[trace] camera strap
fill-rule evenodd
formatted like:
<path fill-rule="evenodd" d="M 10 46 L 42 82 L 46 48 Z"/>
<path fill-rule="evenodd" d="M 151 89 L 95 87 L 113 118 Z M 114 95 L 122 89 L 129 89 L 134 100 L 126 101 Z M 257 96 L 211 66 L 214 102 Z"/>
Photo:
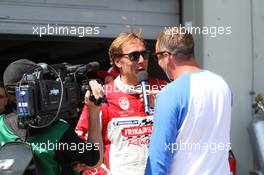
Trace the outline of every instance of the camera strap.
<path fill-rule="evenodd" d="M 17 116 L 16 113 L 12 112 L 12 113 L 7 114 L 5 118 L 4 116 L 4 123 L 13 131 L 15 135 L 17 135 L 22 142 L 25 142 L 26 137 L 26 133 L 27 133 L 26 129 L 22 129 L 18 128 L 17 120 Z"/>

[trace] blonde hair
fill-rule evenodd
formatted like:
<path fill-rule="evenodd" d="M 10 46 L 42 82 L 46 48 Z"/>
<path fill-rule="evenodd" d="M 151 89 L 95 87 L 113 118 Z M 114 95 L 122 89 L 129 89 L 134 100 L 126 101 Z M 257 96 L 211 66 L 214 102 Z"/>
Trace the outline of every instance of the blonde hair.
<path fill-rule="evenodd" d="M 119 72 L 119 70 L 114 63 L 114 59 L 119 57 L 123 54 L 122 51 L 122 46 L 129 41 L 136 39 L 141 40 L 145 47 L 145 42 L 143 38 L 142 37 L 140 32 L 127 32 L 125 33 L 120 33 L 118 37 L 112 42 L 109 48 L 108 54 L 110 59 L 110 63 L 114 68 L 115 70 Z"/>
<path fill-rule="evenodd" d="M 158 34 L 157 38 L 158 46 L 161 52 L 162 51 L 167 51 L 171 53 L 174 57 L 175 59 L 185 61 L 183 60 L 188 60 L 192 57 L 194 57 L 194 41 L 192 35 L 183 27 L 168 27 L 170 28 L 166 28 Z"/>

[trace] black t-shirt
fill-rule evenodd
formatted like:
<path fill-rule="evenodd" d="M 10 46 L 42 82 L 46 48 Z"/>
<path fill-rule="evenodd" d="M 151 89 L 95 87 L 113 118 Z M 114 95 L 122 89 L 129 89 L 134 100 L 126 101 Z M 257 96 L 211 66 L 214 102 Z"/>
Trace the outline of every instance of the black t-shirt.
<path fill-rule="evenodd" d="M 60 140 L 59 143 L 66 144 L 75 144 L 80 149 L 74 150 L 56 150 L 55 154 L 55 158 L 58 163 L 62 166 L 64 175 L 68 175 L 73 174 L 72 169 L 72 168 L 76 163 L 81 162 L 79 163 L 84 163 L 89 166 L 93 166 L 96 165 L 100 158 L 99 147 L 91 143 L 86 143 L 76 134 L 72 128 L 69 128 L 63 135 Z"/>

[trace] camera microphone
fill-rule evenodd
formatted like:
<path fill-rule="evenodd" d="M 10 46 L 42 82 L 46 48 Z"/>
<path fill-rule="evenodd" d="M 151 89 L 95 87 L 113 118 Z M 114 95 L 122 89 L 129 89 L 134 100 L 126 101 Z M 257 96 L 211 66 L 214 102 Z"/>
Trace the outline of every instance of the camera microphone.
<path fill-rule="evenodd" d="M 99 62 L 95 61 L 93 62 L 91 62 L 87 64 L 81 66 L 75 71 L 79 73 L 95 72 L 99 70 L 100 66 Z"/>
<path fill-rule="evenodd" d="M 94 72 L 98 70 L 99 70 L 100 66 L 99 62 L 95 61 L 93 62 L 91 62 L 86 65 L 86 71 L 89 72 Z"/>

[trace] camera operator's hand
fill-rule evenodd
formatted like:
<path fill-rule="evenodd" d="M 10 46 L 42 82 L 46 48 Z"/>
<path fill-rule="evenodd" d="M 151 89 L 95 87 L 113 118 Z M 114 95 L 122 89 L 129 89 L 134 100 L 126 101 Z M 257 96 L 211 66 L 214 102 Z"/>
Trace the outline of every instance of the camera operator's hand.
<path fill-rule="evenodd" d="M 88 90 L 85 95 L 85 104 L 88 108 L 90 110 L 99 110 L 100 108 L 100 100 L 104 98 L 105 98 L 104 90 L 101 84 L 99 84 L 96 80 L 92 80 L 89 82 L 90 88 L 91 86 L 91 91 Z"/>

